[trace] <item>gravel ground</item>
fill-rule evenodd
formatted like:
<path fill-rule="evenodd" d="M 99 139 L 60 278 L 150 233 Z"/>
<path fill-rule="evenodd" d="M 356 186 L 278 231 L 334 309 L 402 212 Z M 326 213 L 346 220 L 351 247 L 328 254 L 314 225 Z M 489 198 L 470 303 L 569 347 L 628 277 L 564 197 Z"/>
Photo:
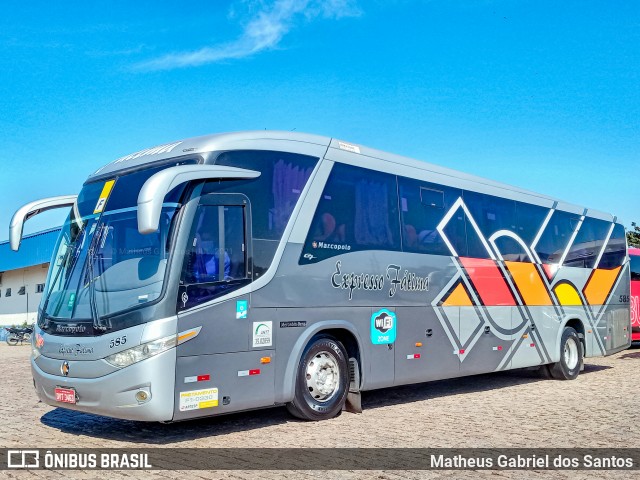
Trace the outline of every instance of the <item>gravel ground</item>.
<path fill-rule="evenodd" d="M 639 447 L 640 431 L 635 424 L 635 392 L 640 381 L 640 350 L 628 350 L 606 358 L 587 359 L 585 369 L 575 381 L 542 380 L 535 372 L 519 371 L 469 377 L 362 393 L 364 414 L 345 413 L 329 421 L 310 423 L 294 420 L 283 407 L 174 424 L 140 423 L 112 419 L 54 408 L 39 402 L 33 389 L 28 360 L 29 347 L 1 345 L 0 363 L 4 368 L 4 387 L 0 392 L 0 447 L 23 448 L 57 448 L 178 447 L 182 448 L 311 447 L 407 447 L 496 448 L 500 447 L 609 448 Z M 0 471 L 0 478 L 58 478 L 62 479 L 117 478 L 228 478 L 239 479 L 262 478 L 365 478 L 388 479 L 427 478 L 449 479 L 486 477 L 494 479 L 509 478 L 637 478 L 637 473 L 617 471 L 260 471 L 116 471 L 108 472 L 76 471 Z"/>

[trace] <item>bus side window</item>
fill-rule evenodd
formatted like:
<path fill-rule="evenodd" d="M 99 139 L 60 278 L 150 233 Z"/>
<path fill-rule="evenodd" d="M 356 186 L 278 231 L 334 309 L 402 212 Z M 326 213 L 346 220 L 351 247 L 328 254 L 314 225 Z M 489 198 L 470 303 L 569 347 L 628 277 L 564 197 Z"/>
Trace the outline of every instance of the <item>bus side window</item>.
<path fill-rule="evenodd" d="M 400 206 L 403 231 L 403 251 L 439 255 L 450 255 L 451 253 L 437 229 L 438 225 L 449 210 L 462 194 L 461 190 L 402 177 L 398 177 L 398 183 L 400 195 Z M 465 255 L 467 250 L 466 246 L 464 218 L 456 213 L 449 221 L 445 228 L 445 233 L 458 254 Z"/>
<path fill-rule="evenodd" d="M 178 305 L 178 309 L 182 310 L 226 294 L 250 282 L 247 268 L 244 207 L 233 205 L 200 205 L 196 212 L 184 257 Z"/>
<path fill-rule="evenodd" d="M 283 233 L 293 211 L 318 160 L 317 157 L 288 152 L 261 150 L 233 150 L 220 154 L 215 161 L 216 165 L 221 165 L 260 171 L 261 175 L 255 179 L 216 181 L 209 181 L 203 189 L 203 194 L 214 193 L 242 193 L 249 198 L 252 210 L 252 269 L 254 278 L 258 278 L 267 271 L 271 264 Z"/>
<path fill-rule="evenodd" d="M 597 268 L 604 269 L 612 269 L 621 266 L 626 256 L 626 239 L 624 227 L 620 224 L 616 224 L 598 265 Z M 640 257 L 631 257 L 633 267 L 633 259 L 637 259 Z M 640 276 L 638 271 L 636 279 Z M 636 261 L 636 266 L 639 264 Z"/>
<path fill-rule="evenodd" d="M 465 190 L 463 194 L 464 201 L 472 217 L 485 240 L 489 239 L 494 233 L 504 230 L 512 232 L 516 230 L 516 205 L 515 201 L 505 198 Z M 467 219 L 466 230 L 468 246 L 468 256 L 476 258 L 490 258 L 489 252 L 469 219 Z M 522 249 L 517 248 L 515 252 L 511 250 L 500 252 L 510 258 L 514 254 L 519 258 Z M 502 248 L 508 248 L 513 246 L 503 242 Z"/>
<path fill-rule="evenodd" d="M 326 212 L 320 215 L 313 228 L 313 240 L 342 243 L 345 241 L 346 224 L 342 223 L 339 226 L 333 214 Z"/>
<path fill-rule="evenodd" d="M 198 283 L 213 282 L 219 280 L 218 270 L 219 260 L 219 249 L 218 240 L 219 236 L 218 227 L 218 207 L 199 206 L 194 221 L 194 226 L 191 233 L 186 254 L 183 272 L 183 279 L 185 283 Z"/>
<path fill-rule="evenodd" d="M 630 260 L 631 280 L 634 281 L 640 281 L 640 256 L 634 255 L 630 255 Z"/>
<path fill-rule="evenodd" d="M 526 245 L 531 245 L 539 231 L 549 211 L 549 208 L 537 205 L 521 202 L 516 202 L 516 229 L 515 233 L 523 240 Z"/>
<path fill-rule="evenodd" d="M 314 252 L 312 257 L 321 260 L 351 251 L 368 250 L 400 250 L 400 231 L 398 219 L 396 177 L 392 175 L 337 163 L 334 166 L 314 215 L 305 244 L 305 252 Z"/>
<path fill-rule="evenodd" d="M 246 277 L 243 231 L 242 226 L 243 221 L 241 207 L 199 206 L 194 220 L 194 224 L 187 249 L 183 270 L 183 282 L 188 284 L 193 283 L 206 283 L 227 281 Z M 223 212 L 224 218 L 224 232 L 219 231 L 220 220 L 219 215 Z"/>
<path fill-rule="evenodd" d="M 544 263 L 558 263 L 562 257 L 563 254 L 573 233 L 579 222 L 579 216 L 565 211 L 555 210 L 550 219 L 535 248 L 540 260 Z"/>
<path fill-rule="evenodd" d="M 569 266 L 587 268 L 593 268 L 611 226 L 610 222 L 587 217 L 584 220 L 572 244 L 563 265 Z"/>

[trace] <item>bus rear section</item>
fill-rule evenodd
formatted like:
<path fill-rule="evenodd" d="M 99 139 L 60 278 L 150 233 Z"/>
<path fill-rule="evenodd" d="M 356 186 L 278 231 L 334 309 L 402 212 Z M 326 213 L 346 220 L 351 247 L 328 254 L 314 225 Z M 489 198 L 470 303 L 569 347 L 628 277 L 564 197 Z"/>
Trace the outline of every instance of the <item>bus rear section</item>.
<path fill-rule="evenodd" d="M 629 248 L 628 252 L 630 260 L 630 279 L 631 287 L 630 292 L 631 316 L 632 342 L 636 345 L 640 345 L 640 248 Z"/>

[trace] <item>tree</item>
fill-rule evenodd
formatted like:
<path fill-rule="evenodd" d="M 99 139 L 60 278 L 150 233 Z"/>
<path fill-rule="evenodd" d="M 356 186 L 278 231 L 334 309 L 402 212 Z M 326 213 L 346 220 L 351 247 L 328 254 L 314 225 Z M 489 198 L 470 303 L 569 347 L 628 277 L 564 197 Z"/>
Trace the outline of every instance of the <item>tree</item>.
<path fill-rule="evenodd" d="M 640 228 L 634 221 L 631 224 L 633 230 L 627 230 L 627 240 L 629 247 L 633 247 L 640 248 Z"/>

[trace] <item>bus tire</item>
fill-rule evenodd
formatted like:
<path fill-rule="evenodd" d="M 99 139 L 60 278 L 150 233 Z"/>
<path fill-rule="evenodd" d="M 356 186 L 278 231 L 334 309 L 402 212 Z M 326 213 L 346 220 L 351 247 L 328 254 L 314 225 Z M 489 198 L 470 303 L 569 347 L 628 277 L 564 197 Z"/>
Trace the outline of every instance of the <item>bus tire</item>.
<path fill-rule="evenodd" d="M 347 353 L 342 343 L 330 336 L 315 336 L 305 348 L 300 360 L 297 371 L 294 398 L 287 406 L 288 411 L 296 417 L 306 420 L 324 420 L 337 416 L 342 411 L 348 391 L 349 379 L 349 372 L 347 358 Z"/>
<path fill-rule="evenodd" d="M 560 360 L 553 364 L 548 365 L 549 373 L 554 379 L 565 380 L 573 380 L 578 376 L 583 359 L 581 342 L 576 330 L 571 327 L 565 327 L 561 338 L 560 349 Z"/>

